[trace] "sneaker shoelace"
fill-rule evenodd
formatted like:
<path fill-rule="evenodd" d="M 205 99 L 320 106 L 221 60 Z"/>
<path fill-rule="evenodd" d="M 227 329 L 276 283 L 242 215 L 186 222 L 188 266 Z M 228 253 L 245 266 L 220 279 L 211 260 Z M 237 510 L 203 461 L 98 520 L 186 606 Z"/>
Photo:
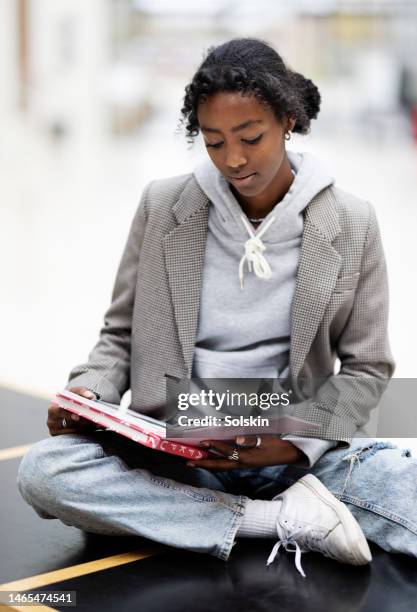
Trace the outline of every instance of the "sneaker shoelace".
<path fill-rule="evenodd" d="M 285 533 L 286 529 L 284 527 L 284 537 L 279 539 L 275 544 L 268 558 L 266 565 L 270 565 L 276 557 L 281 546 L 288 552 L 295 552 L 295 565 L 300 574 L 304 577 L 306 577 L 301 564 L 301 553 L 310 550 L 316 550 L 315 542 L 322 537 L 322 535 L 311 531 L 311 528 L 302 527 L 290 533 Z M 307 543 L 307 547 L 302 549 L 295 538 L 300 537 L 304 543 Z M 291 544 L 294 548 L 290 548 Z M 280 528 L 283 528 L 282 523 Z"/>
<path fill-rule="evenodd" d="M 264 234 L 276 218 L 272 216 L 262 229 L 255 233 L 253 228 L 248 222 L 245 216 L 241 215 L 242 220 L 250 236 L 244 245 L 245 249 L 245 252 L 240 261 L 239 266 L 239 277 L 241 290 L 243 289 L 244 269 L 245 262 L 247 262 L 249 271 L 252 272 L 252 266 L 255 274 L 260 278 L 269 279 L 272 274 L 269 264 L 263 255 L 263 252 L 266 248 L 261 239 L 262 235 Z"/>

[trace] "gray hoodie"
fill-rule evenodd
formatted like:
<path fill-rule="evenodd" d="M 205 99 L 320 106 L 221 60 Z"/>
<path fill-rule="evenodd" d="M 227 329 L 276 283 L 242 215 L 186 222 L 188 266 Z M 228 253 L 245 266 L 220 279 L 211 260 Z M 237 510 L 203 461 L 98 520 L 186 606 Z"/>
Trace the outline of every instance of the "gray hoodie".
<path fill-rule="evenodd" d="M 315 195 L 334 182 L 311 152 L 298 153 L 287 151 L 288 157 L 295 178 L 289 190 L 255 231 L 229 187 L 228 182 L 208 158 L 194 169 L 195 178 L 210 200 L 204 271 L 192 377 L 207 378 L 285 378 L 289 371 L 290 327 L 291 305 L 295 288 L 300 246 L 303 232 L 303 211 Z M 321 442 L 313 453 L 310 446 L 317 441 L 303 438 L 300 445 L 309 458 L 311 466 L 333 443 Z M 245 246 L 250 238 L 249 231 L 261 236 L 261 247 L 255 247 L 256 254 L 250 270 L 245 253 Z M 239 277 L 239 264 L 244 277 L 242 289 Z"/>

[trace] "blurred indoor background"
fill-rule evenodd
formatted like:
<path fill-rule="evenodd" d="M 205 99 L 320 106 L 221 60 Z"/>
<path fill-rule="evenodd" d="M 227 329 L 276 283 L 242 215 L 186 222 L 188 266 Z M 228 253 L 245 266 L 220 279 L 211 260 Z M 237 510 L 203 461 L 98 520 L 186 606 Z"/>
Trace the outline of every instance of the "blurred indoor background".
<path fill-rule="evenodd" d="M 200 141 L 191 149 L 178 125 L 185 87 L 208 47 L 238 36 L 255 36 L 271 41 L 290 66 L 315 81 L 323 97 L 322 111 L 309 136 L 293 136 L 289 149 L 315 151 L 342 188 L 372 202 L 377 211 L 387 259 L 391 297 L 390 339 L 397 364 L 396 377 L 415 377 L 415 290 L 417 173 L 417 0 L 236 0 L 0 0 L 0 160 L 1 352 L 0 384 L 43 396 L 51 396 L 66 383 L 70 368 L 86 359 L 98 336 L 129 227 L 144 185 L 152 179 L 188 172 L 205 153 Z"/>

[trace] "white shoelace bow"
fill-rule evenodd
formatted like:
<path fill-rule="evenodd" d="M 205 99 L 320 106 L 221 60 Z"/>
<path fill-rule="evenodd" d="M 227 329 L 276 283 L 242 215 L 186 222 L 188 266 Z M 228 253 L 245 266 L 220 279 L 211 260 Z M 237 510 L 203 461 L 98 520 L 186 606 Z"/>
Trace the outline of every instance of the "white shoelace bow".
<path fill-rule="evenodd" d="M 304 577 L 306 576 L 301 565 L 301 556 L 302 552 L 300 546 L 294 538 L 304 530 L 302 528 L 290 535 L 285 538 L 279 540 L 274 546 L 268 558 L 266 565 L 270 565 L 274 560 L 281 546 L 288 552 L 295 552 L 295 565 L 300 574 Z M 289 548 L 289 545 L 293 545 L 295 548 Z"/>
<path fill-rule="evenodd" d="M 272 217 L 259 232 L 255 233 L 252 227 L 248 222 L 245 216 L 241 215 L 242 220 L 251 238 L 245 242 L 245 252 L 240 261 L 239 268 L 239 276 L 241 289 L 243 289 L 244 267 L 245 261 L 247 261 L 249 271 L 252 271 L 252 264 L 254 273 L 260 278 L 269 279 L 272 274 L 270 266 L 262 253 L 266 248 L 260 239 L 275 219 L 275 217 Z"/>

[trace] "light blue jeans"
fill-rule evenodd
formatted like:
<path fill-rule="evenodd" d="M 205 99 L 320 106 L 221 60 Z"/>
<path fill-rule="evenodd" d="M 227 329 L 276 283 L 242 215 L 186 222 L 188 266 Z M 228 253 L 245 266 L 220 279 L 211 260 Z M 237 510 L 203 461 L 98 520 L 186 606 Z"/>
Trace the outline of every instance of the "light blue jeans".
<path fill-rule="evenodd" d="M 145 448 L 111 432 L 102 431 L 91 434 L 69 434 L 50 437 L 34 444 L 23 458 L 18 471 L 18 486 L 22 496 L 43 519 L 57 518 L 66 524 L 90 532 L 112 535 L 130 535 L 141 536 L 171 546 L 214 555 L 223 560 L 228 560 L 248 498 L 270 499 L 290 486 L 308 472 L 314 474 L 335 496 L 346 504 L 361 526 L 367 538 L 387 551 L 404 553 L 417 557 L 417 461 L 408 450 L 401 450 L 391 443 L 367 439 L 355 439 L 350 448 L 329 450 L 310 470 L 287 465 L 214 472 L 200 468 L 187 467 L 181 458 Z"/>

